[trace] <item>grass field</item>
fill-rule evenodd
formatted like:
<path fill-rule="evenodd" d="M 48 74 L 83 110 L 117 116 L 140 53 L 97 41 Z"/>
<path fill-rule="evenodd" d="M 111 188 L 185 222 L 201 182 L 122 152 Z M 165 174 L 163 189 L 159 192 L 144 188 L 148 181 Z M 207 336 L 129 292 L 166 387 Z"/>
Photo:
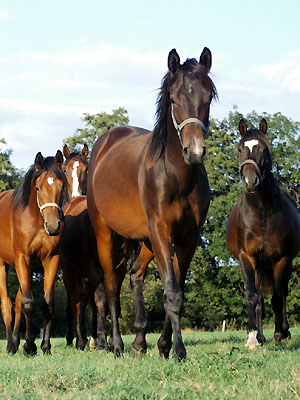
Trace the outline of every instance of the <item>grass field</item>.
<path fill-rule="evenodd" d="M 159 357 L 156 344 L 158 337 L 157 333 L 147 335 L 149 346 L 147 356 L 129 355 L 130 346 L 133 336 L 124 336 L 125 352 L 124 357 L 116 358 L 110 353 L 94 351 L 80 352 L 73 348 L 65 348 L 65 339 L 52 339 L 52 356 L 42 356 L 40 349 L 36 357 L 24 357 L 21 348 L 16 355 L 6 355 L 6 341 L 0 341 L 0 399 L 151 399 L 296 399 L 300 398 L 300 328 L 291 329 L 292 338 L 279 346 L 274 345 L 272 330 L 264 330 L 268 341 L 263 347 L 259 347 L 252 351 L 245 349 L 246 331 L 221 333 L 189 332 L 183 334 L 188 356 L 186 361 L 179 363 L 172 359 L 164 360 Z"/>

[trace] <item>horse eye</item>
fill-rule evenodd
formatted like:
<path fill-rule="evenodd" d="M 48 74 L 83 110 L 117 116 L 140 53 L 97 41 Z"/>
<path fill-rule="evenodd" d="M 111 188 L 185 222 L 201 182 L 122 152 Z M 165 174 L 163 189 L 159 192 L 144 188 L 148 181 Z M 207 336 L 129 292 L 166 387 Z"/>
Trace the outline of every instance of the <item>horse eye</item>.
<path fill-rule="evenodd" d="M 36 191 L 38 192 L 39 191 L 39 187 L 37 185 L 36 187 Z"/>
<path fill-rule="evenodd" d="M 173 104 L 175 104 L 175 100 L 171 97 L 170 99 L 170 103 Z"/>

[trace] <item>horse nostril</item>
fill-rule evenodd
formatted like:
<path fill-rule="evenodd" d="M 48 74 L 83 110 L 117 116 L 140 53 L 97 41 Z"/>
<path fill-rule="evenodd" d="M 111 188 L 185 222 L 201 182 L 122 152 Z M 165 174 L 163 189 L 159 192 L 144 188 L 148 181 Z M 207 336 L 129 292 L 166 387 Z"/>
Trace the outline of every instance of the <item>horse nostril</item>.
<path fill-rule="evenodd" d="M 187 147 L 183 148 L 184 155 L 185 154 L 187 154 L 188 150 L 188 148 Z"/>
<path fill-rule="evenodd" d="M 202 157 L 204 158 L 206 156 L 206 152 L 207 152 L 205 145 L 203 148 Z"/>

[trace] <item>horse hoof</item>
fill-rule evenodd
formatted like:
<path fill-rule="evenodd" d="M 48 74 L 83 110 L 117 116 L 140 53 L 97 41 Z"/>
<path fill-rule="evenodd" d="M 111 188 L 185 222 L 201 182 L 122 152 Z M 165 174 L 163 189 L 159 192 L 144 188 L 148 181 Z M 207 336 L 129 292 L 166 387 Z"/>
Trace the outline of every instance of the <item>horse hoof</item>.
<path fill-rule="evenodd" d="M 159 351 L 160 357 L 168 359 L 169 358 L 170 348 L 171 350 L 171 345 L 166 342 L 162 337 L 160 337 L 157 344 Z"/>
<path fill-rule="evenodd" d="M 26 356 L 35 356 L 37 353 L 37 348 L 35 344 L 36 343 L 30 343 L 32 344 L 25 343 L 23 347 L 23 354 Z"/>

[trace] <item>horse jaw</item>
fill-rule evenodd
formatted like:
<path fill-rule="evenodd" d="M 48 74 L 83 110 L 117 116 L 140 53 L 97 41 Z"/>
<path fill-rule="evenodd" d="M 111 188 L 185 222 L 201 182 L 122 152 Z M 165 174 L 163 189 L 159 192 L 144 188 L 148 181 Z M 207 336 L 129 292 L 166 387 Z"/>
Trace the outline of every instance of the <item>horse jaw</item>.
<path fill-rule="evenodd" d="M 248 333 L 248 339 L 246 345 L 245 343 L 245 347 L 251 349 L 249 350 L 253 350 L 256 346 L 260 346 L 260 344 L 257 340 L 257 335 L 258 331 L 252 331 Z"/>

